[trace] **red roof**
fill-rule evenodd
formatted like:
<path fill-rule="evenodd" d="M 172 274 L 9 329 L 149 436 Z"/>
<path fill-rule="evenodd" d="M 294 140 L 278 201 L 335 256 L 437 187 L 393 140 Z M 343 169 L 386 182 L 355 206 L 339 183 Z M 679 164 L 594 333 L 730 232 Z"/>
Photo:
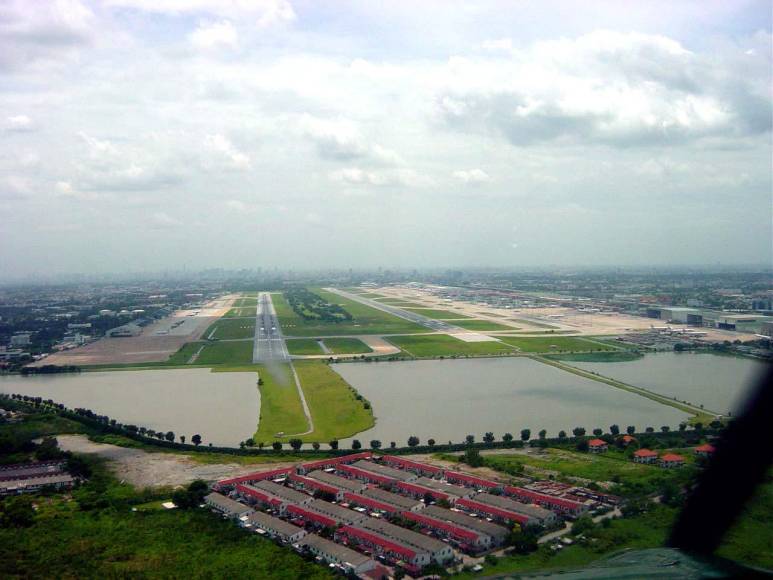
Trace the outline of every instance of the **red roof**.
<path fill-rule="evenodd" d="M 684 462 L 684 457 L 681 456 L 676 454 L 666 454 L 661 457 L 661 460 L 665 462 Z"/>
<path fill-rule="evenodd" d="M 588 442 L 589 446 L 593 447 L 602 446 L 606 446 L 609 444 L 605 441 L 597 438 L 598 439 L 593 439 Z"/>
<path fill-rule="evenodd" d="M 389 513 L 393 513 L 401 510 L 403 508 L 389 504 L 355 493 L 346 492 L 344 495 L 344 499 L 349 502 L 374 509 L 377 509 Z"/>
<path fill-rule="evenodd" d="M 394 456 L 385 455 L 382 459 L 383 462 L 406 469 L 415 469 L 430 473 L 439 473 L 443 470 L 438 467 Z"/>
<path fill-rule="evenodd" d="M 556 497 L 546 494 L 525 489 L 518 487 L 508 486 L 504 488 L 505 495 L 513 495 L 520 498 L 524 498 L 534 503 L 551 505 L 566 508 L 572 510 L 580 509 L 585 506 L 583 503 L 571 500 Z"/>
<path fill-rule="evenodd" d="M 286 511 L 291 514 L 301 517 L 307 520 L 312 521 L 321 525 L 329 527 L 335 527 L 337 524 L 336 520 L 302 506 L 292 504 L 287 506 Z"/>
<path fill-rule="evenodd" d="M 271 505 L 280 505 L 284 502 L 279 498 L 270 494 L 239 484 L 237 484 L 236 489 L 240 494 L 247 495 L 263 503 Z"/>
<path fill-rule="evenodd" d="M 625 443 L 629 443 L 635 440 L 635 437 L 625 434 L 622 439 Z"/>
<path fill-rule="evenodd" d="M 528 517 L 511 511 L 499 508 L 471 500 L 463 499 L 457 499 L 456 504 L 473 510 L 492 515 L 524 525 L 531 521 Z"/>
<path fill-rule="evenodd" d="M 356 461 L 362 459 L 368 459 L 372 457 L 372 452 L 370 451 L 363 452 L 337 457 L 320 460 L 303 464 L 300 466 L 306 471 L 312 471 L 318 469 L 333 467 L 338 465 Z"/>
<path fill-rule="evenodd" d="M 358 468 L 348 465 L 340 465 L 339 470 L 345 473 L 347 473 L 355 477 L 382 484 L 392 484 L 396 482 L 395 479 Z"/>
<path fill-rule="evenodd" d="M 339 489 L 333 486 L 320 481 L 295 474 L 290 474 L 289 479 L 294 482 L 302 483 L 305 489 L 318 489 L 329 494 L 338 495 Z"/>
<path fill-rule="evenodd" d="M 715 448 L 713 445 L 706 443 L 695 448 L 695 451 L 698 452 L 711 453 L 715 452 Z"/>
<path fill-rule="evenodd" d="M 647 449 L 640 449 L 636 451 L 635 450 L 634 455 L 636 457 L 657 457 L 657 452 Z"/>
<path fill-rule="evenodd" d="M 222 480 L 217 483 L 217 486 L 232 485 L 242 483 L 248 483 L 254 481 L 260 481 L 268 479 L 274 479 L 280 477 L 289 475 L 293 468 L 284 468 L 262 472 L 258 472 L 239 477 Z"/>
<path fill-rule="evenodd" d="M 416 484 L 405 482 L 397 482 L 396 486 L 400 490 L 423 495 L 429 495 L 434 498 L 439 499 L 449 499 L 448 494 Z"/>
<path fill-rule="evenodd" d="M 400 514 L 406 519 L 419 523 L 437 530 L 441 530 L 460 540 L 467 541 L 475 541 L 480 536 L 476 533 L 436 518 L 406 511 Z"/>
<path fill-rule="evenodd" d="M 351 526 L 344 526 L 337 532 L 365 540 L 373 544 L 407 558 L 409 561 L 415 558 L 417 554 L 414 550 L 400 544 L 394 542 L 377 534 Z"/>
<path fill-rule="evenodd" d="M 500 487 L 500 484 L 485 479 L 455 471 L 447 471 L 445 474 L 446 480 L 450 482 L 459 482 L 467 484 L 472 484 L 479 487 L 492 488 Z"/>

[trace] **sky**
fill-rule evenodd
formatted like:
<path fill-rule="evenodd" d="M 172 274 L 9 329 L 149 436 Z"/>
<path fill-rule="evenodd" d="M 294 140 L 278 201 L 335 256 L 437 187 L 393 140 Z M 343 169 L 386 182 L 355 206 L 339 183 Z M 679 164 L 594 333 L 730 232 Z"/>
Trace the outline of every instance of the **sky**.
<path fill-rule="evenodd" d="M 1 0 L 0 5 L 0 277 L 210 268 L 523 267 L 557 265 L 770 265 L 773 260 L 771 108 L 771 4 L 767 1 L 488 1 L 422 0 L 379 2 L 283 0 Z"/>

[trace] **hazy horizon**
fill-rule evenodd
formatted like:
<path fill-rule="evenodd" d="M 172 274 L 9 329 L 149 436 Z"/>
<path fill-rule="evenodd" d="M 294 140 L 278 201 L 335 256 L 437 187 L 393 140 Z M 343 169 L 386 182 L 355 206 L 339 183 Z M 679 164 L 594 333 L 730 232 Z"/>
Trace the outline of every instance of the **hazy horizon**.
<path fill-rule="evenodd" d="M 767 1 L 655 2 L 395 2 L 386 4 L 274 0 L 105 0 L 60 0 L 44 6 L 16 0 L 0 5 L 0 281 L 76 273 L 158 272 L 207 269 L 431 268 L 645 267 L 770 265 L 773 261 L 771 194 L 771 9 Z"/>

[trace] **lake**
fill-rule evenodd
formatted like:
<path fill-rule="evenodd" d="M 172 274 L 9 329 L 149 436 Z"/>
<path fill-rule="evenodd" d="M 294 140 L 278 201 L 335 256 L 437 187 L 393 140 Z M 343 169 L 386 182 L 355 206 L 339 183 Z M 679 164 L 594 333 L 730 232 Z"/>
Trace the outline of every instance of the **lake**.
<path fill-rule="evenodd" d="M 723 414 L 738 411 L 748 388 L 768 363 L 753 359 L 707 353 L 653 353 L 636 360 L 621 362 L 569 362 L 568 364 L 618 380 L 648 389 L 654 392 L 698 405 L 703 404 L 705 408 Z"/>
<path fill-rule="evenodd" d="M 16 393 L 49 398 L 70 408 L 83 407 L 125 423 L 163 431 L 172 431 L 178 436 L 185 435 L 189 443 L 192 435 L 200 433 L 204 444 L 234 446 L 256 433 L 260 404 L 256 373 L 248 372 L 213 373 L 206 369 L 171 369 L 166 370 L 117 371 L 28 376 L 0 376 L 0 393 Z"/>
<path fill-rule="evenodd" d="M 583 378 L 527 358 L 510 357 L 499 359 L 468 359 L 369 363 L 348 363 L 332 365 L 337 372 L 371 402 L 377 419 L 376 427 L 355 436 L 367 446 L 371 439 L 380 439 L 385 446 L 392 440 L 404 445 L 409 435 L 417 435 L 424 443 L 428 437 L 440 442 L 462 442 L 467 434 L 474 434 L 479 442 L 485 432 L 492 431 L 498 438 L 507 431 L 518 437 L 521 429 L 530 428 L 534 438 L 543 427 L 553 437 L 562 429 L 570 433 L 575 426 L 585 427 L 589 434 L 594 427 L 606 429 L 615 422 L 624 430 L 627 425 L 635 425 L 640 430 L 647 426 L 676 426 L 689 416 L 678 410 L 592 380 Z"/>

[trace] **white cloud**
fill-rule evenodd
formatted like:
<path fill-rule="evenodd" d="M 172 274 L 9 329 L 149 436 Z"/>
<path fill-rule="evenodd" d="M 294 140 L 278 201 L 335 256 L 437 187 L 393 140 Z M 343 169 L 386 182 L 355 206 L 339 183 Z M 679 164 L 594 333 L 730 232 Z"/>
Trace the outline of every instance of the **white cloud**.
<path fill-rule="evenodd" d="M 196 47 L 202 49 L 208 49 L 222 47 L 236 48 L 238 44 L 238 32 L 233 26 L 230 21 L 224 20 L 219 22 L 204 22 L 200 23 L 196 30 L 189 35 L 190 42 Z"/>
<path fill-rule="evenodd" d="M 106 0 L 105 5 L 120 8 L 128 8 L 151 13 L 175 15 L 194 14 L 206 14 L 237 19 L 243 20 L 249 17 L 254 19 L 254 25 L 263 28 L 282 23 L 290 22 L 296 19 L 296 14 L 289 0 Z"/>
<path fill-rule="evenodd" d="M 58 181 L 55 185 L 55 193 L 57 197 L 68 198 L 83 201 L 91 201 L 101 198 L 98 194 L 93 192 L 77 190 L 71 183 L 66 181 Z"/>
<path fill-rule="evenodd" d="M 350 167 L 331 171 L 328 175 L 332 181 L 351 185 L 366 186 L 393 186 L 397 185 L 411 187 L 426 187 L 435 184 L 430 178 L 420 175 L 416 171 L 406 168 L 382 170 L 367 170 L 357 167 Z"/>
<path fill-rule="evenodd" d="M 182 221 L 169 215 L 165 212 L 161 211 L 153 213 L 152 217 L 152 221 L 156 226 L 164 228 L 167 227 L 178 227 L 183 225 Z"/>
<path fill-rule="evenodd" d="M 249 169 L 251 164 L 250 157 L 236 148 L 227 137 L 221 134 L 207 135 L 205 142 L 208 148 L 216 153 L 219 157 L 224 158 L 231 169 L 245 170 Z"/>
<path fill-rule="evenodd" d="M 501 38 L 497 39 L 487 40 L 482 43 L 481 46 L 484 50 L 495 51 L 500 51 L 509 52 L 513 50 L 512 38 Z"/>
<path fill-rule="evenodd" d="M 478 168 L 468 170 L 461 170 L 455 171 L 451 174 L 454 178 L 464 183 L 481 183 L 490 181 L 491 177 L 484 171 Z"/>
<path fill-rule="evenodd" d="M 14 115 L 7 117 L 6 122 L 7 129 L 13 131 L 28 131 L 32 130 L 33 126 L 32 119 L 26 115 L 20 114 L 18 115 Z"/>

